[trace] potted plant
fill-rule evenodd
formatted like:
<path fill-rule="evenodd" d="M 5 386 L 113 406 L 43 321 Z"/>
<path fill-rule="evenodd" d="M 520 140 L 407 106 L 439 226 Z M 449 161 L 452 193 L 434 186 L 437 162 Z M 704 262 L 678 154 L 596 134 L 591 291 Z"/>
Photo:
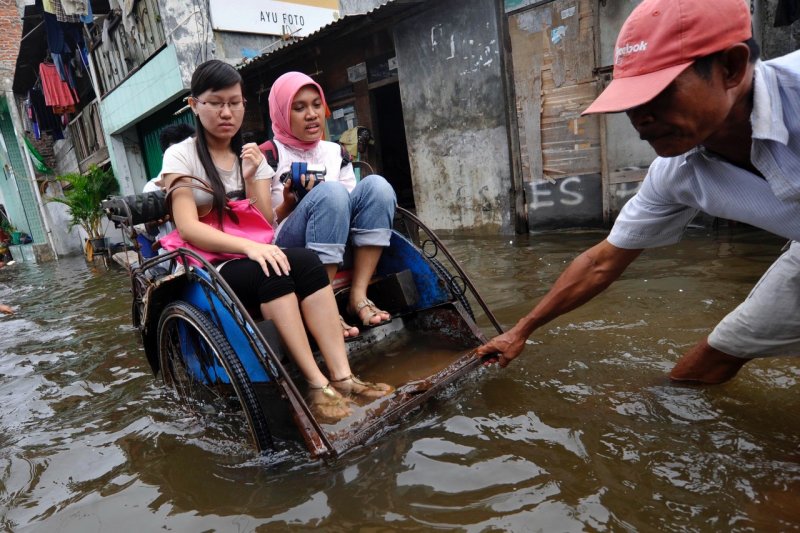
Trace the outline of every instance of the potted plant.
<path fill-rule="evenodd" d="M 79 225 L 88 236 L 84 250 L 88 258 L 95 252 L 105 251 L 107 247 L 102 226 L 104 212 L 101 206 L 101 201 L 111 194 L 118 192 L 118 184 L 112 172 L 92 164 L 85 174 L 75 173 L 62 175 L 57 178 L 66 184 L 64 197 L 55 197 L 50 200 L 66 205 L 71 216 L 70 228 Z"/>

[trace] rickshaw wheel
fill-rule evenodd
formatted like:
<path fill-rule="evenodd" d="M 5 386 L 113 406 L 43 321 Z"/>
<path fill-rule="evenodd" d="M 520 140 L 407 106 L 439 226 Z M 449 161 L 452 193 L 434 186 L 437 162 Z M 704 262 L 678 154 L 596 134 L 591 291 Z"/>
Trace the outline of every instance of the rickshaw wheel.
<path fill-rule="evenodd" d="M 210 414 L 218 415 L 241 411 L 245 415 L 252 439 L 257 449 L 261 451 L 274 448 L 266 418 L 260 406 L 252 383 L 228 340 L 207 315 L 194 306 L 185 302 L 174 302 L 166 307 L 160 317 L 158 330 L 160 367 L 165 384 L 173 388 L 185 406 L 196 413 L 206 416 Z"/>

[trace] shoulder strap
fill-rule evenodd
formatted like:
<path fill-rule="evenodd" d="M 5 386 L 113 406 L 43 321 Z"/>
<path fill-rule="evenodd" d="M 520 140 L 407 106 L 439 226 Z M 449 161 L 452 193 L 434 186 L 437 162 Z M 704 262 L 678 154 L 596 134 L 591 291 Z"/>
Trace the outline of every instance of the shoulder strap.
<path fill-rule="evenodd" d="M 261 150 L 265 157 L 269 166 L 274 170 L 277 170 L 278 164 L 278 155 L 277 148 L 274 143 L 270 140 L 269 140 L 259 145 L 259 149 Z"/>
<path fill-rule="evenodd" d="M 340 169 L 341 168 L 343 168 L 352 163 L 352 158 L 349 152 L 345 147 L 345 146 L 340 144 L 341 150 L 341 156 L 342 160 Z"/>
<path fill-rule="evenodd" d="M 259 147 L 266 159 L 268 164 L 273 170 L 277 170 L 278 164 L 278 153 L 277 148 L 271 139 L 259 145 Z M 353 161 L 350 154 L 344 146 L 340 145 L 342 162 L 340 168 L 344 168 Z"/>
<path fill-rule="evenodd" d="M 169 201 L 171 194 L 176 190 L 184 188 L 196 189 L 213 195 L 213 191 L 209 185 L 205 181 L 200 178 L 186 175 L 188 176 L 183 176 L 173 181 L 171 185 L 167 188 L 165 194 L 167 201 Z M 200 183 L 195 183 L 190 180 L 195 180 Z M 191 181 L 185 181 L 184 178 L 187 178 Z"/>

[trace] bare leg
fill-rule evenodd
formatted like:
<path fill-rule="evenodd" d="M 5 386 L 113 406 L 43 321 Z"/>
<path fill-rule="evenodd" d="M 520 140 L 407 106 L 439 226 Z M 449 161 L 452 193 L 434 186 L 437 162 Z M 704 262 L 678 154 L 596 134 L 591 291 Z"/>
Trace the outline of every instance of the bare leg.
<path fill-rule="evenodd" d="M 702 384 L 720 384 L 732 379 L 740 369 L 749 359 L 740 358 L 728 354 L 711 347 L 705 338 L 680 358 L 668 376 L 672 381 L 691 382 Z"/>
<path fill-rule="evenodd" d="M 375 246 L 362 246 L 354 248 L 354 268 L 350 294 L 350 309 L 355 312 L 357 304 L 367 298 L 367 287 L 374 273 L 381 255 L 383 251 L 383 247 Z M 390 319 L 390 314 L 384 311 L 380 311 L 369 319 L 370 324 L 379 324 Z M 368 309 L 365 308 L 359 311 L 360 319 L 368 313 Z"/>
<path fill-rule="evenodd" d="M 338 311 L 332 289 L 327 286 L 306 297 L 300 304 L 300 308 L 305 319 L 306 326 L 318 345 L 329 371 L 332 380 L 348 376 L 352 373 L 348 361 L 344 341 L 340 333 L 341 329 L 337 319 Z"/>
<path fill-rule="evenodd" d="M 327 384 L 328 380 L 317 366 L 304 327 L 296 295 L 292 293 L 261 304 L 261 311 L 264 318 L 273 320 L 278 331 L 289 352 L 305 378 L 312 387 L 321 387 Z"/>
<path fill-rule="evenodd" d="M 343 332 L 343 337 L 346 338 L 358 336 L 360 332 L 358 328 L 345 323 L 343 319 L 340 322 L 339 327 Z M 324 267 L 328 276 L 330 282 L 332 283 L 338 271 L 338 265 L 334 264 L 325 264 Z M 338 309 L 335 313 L 338 314 Z"/>
<path fill-rule="evenodd" d="M 343 338 L 339 333 L 340 327 L 338 323 L 338 310 L 331 286 L 327 286 L 306 297 L 300 304 L 307 328 L 316 341 L 328 368 L 331 383 L 338 389 L 358 395 L 364 395 L 370 397 L 380 397 L 390 393 L 393 389 L 389 385 L 367 383 L 352 379 L 352 371 L 349 364 Z"/>
<path fill-rule="evenodd" d="M 329 381 L 320 370 L 315 361 L 305 330 L 296 295 L 292 293 L 260 305 L 264 318 L 272 319 L 283 341 L 310 387 L 311 406 L 318 416 L 328 419 L 337 420 L 350 415 L 352 412 L 344 398 L 334 390 Z M 343 341 L 338 329 L 330 337 L 337 339 L 343 345 Z M 328 286 L 328 291 L 333 290 Z"/>

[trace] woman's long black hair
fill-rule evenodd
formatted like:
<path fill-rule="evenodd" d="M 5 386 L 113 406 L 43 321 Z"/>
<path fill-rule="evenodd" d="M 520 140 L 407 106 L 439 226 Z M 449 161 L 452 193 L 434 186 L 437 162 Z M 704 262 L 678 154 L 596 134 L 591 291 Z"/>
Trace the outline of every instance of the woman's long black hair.
<path fill-rule="evenodd" d="M 194 98 L 208 90 L 217 91 L 238 84 L 243 88 L 243 81 L 241 75 L 230 65 L 219 60 L 213 59 L 200 64 L 194 71 L 191 82 L 191 94 Z M 227 199 L 222 181 L 208 149 L 207 141 L 205 136 L 206 132 L 198 116 L 195 116 L 196 130 L 196 146 L 198 155 L 213 190 L 213 200 L 212 205 L 217 214 L 220 228 L 223 224 L 223 213 L 227 204 Z M 243 144 L 241 127 L 231 139 L 231 149 L 238 160 Z M 234 213 L 227 211 L 234 222 L 238 224 L 238 219 Z M 241 170 L 240 165 L 235 166 Z"/>

